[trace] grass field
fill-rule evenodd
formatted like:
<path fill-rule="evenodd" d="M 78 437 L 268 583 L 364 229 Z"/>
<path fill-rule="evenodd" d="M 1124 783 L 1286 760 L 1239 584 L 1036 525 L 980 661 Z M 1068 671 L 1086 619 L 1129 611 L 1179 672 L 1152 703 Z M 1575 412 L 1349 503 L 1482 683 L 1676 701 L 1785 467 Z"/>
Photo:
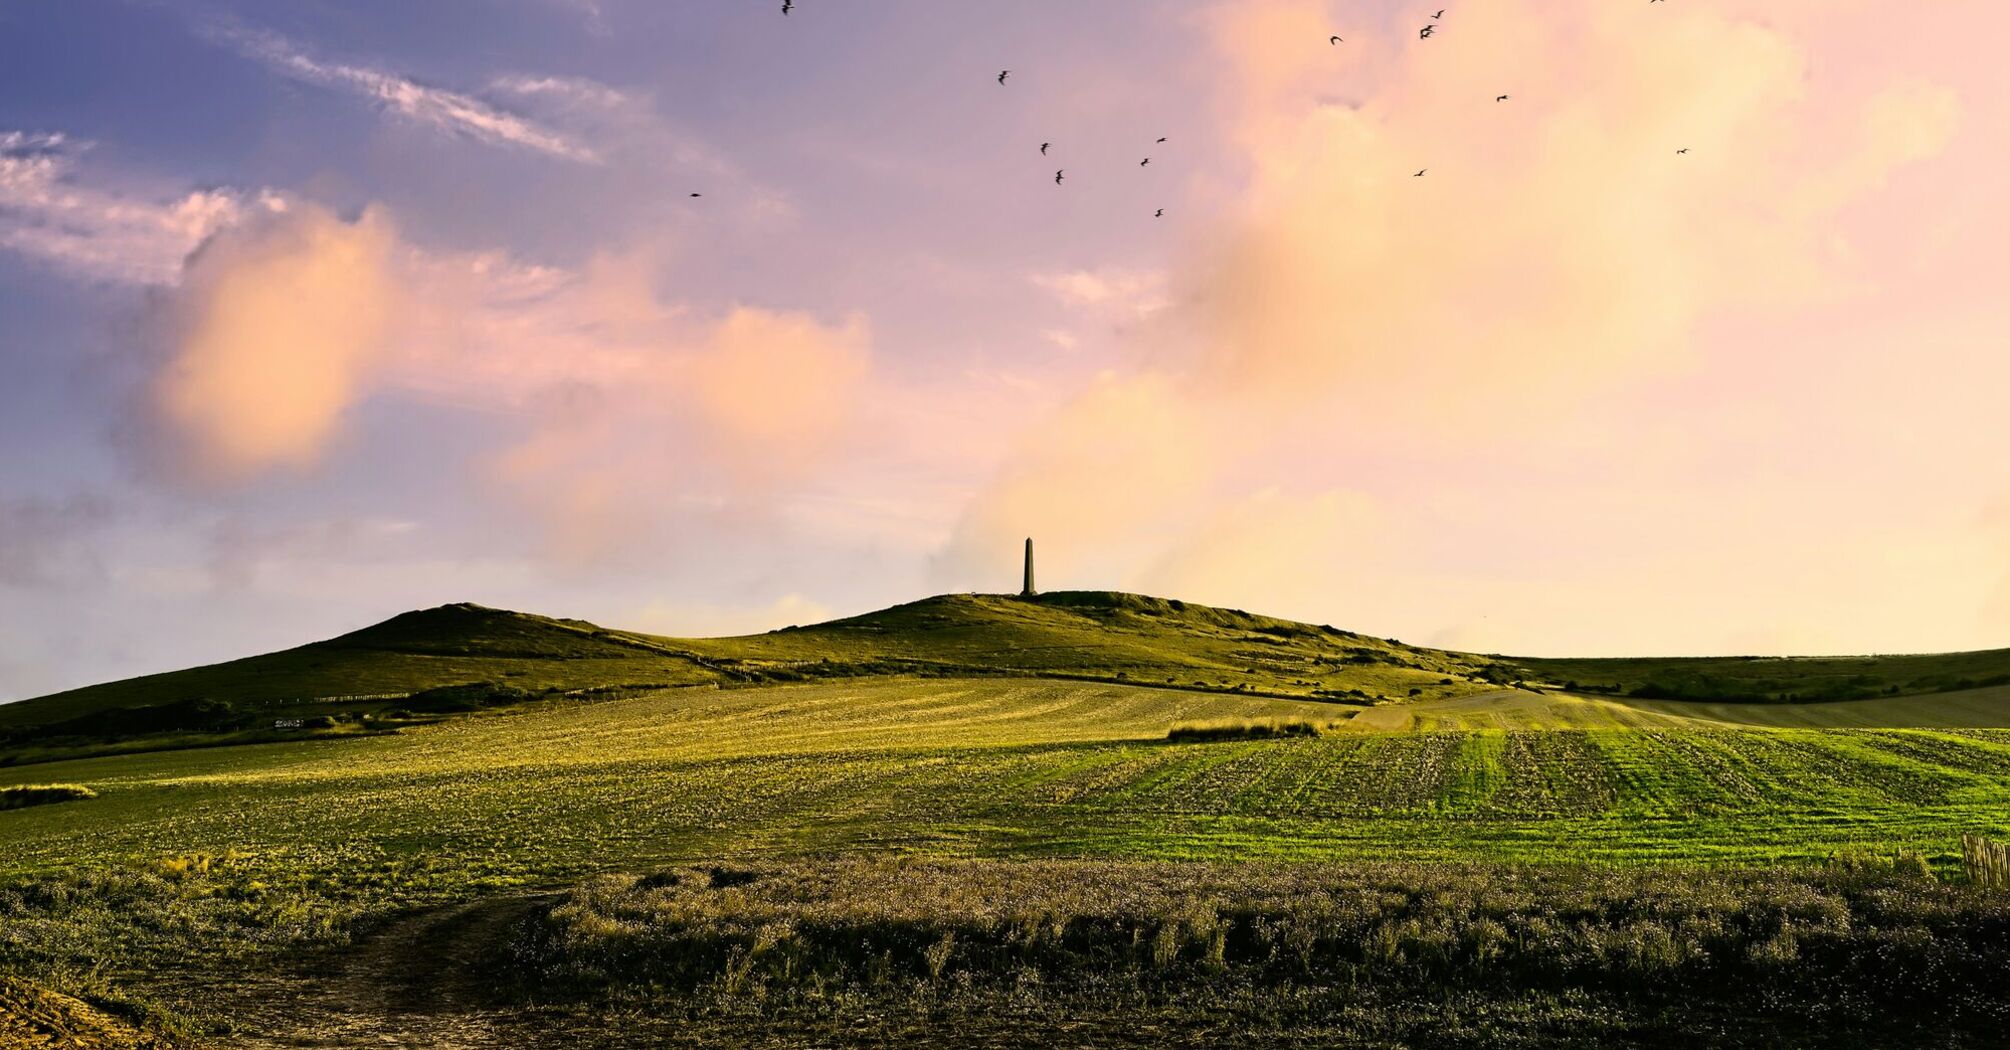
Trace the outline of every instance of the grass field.
<path fill-rule="evenodd" d="M 1714 871 L 1768 871 L 1789 882 L 1840 863 L 1961 884 L 1960 835 L 2010 836 L 2010 686 L 1810 704 L 1701 702 L 1502 686 L 1499 665 L 1389 646 L 1362 661 L 1354 636 L 1191 607 L 1029 606 L 1004 636 L 1028 647 L 1014 664 L 978 678 L 952 674 L 1003 651 L 971 619 L 997 619 L 989 598 L 902 607 L 898 628 L 882 620 L 774 635 L 689 657 L 692 685 L 656 689 L 610 668 L 638 649 L 559 622 L 455 609 L 452 645 L 426 616 L 365 640 L 366 659 L 427 660 L 426 647 L 475 647 L 438 660 L 532 660 L 549 670 L 583 662 L 620 689 L 545 692 L 449 718 L 258 743 L 113 754 L 0 768 L 0 788 L 75 784 L 59 803 L 0 810 L 0 971 L 125 1011 L 158 1031 L 198 1031 L 226 1016 L 262 1016 L 256 976 L 303 952 L 348 952 L 379 977 L 417 964 L 383 946 L 408 939 L 432 955 L 489 952 L 544 896 L 601 876 L 720 864 L 788 865 L 847 855 L 1174 864 L 1132 870 L 1140 880 L 1182 879 L 1187 862 L 1460 865 L 1509 881 L 1523 867 L 1673 873 L 1717 914 L 1748 915 Z M 1266 672 L 1274 697 L 1210 671 L 1177 688 L 1137 682 L 1144 668 L 1219 666 L 1232 659 Z M 1949 897 L 1916 920 L 1954 930 L 1968 905 Z M 1381 703 L 1313 696 L 1344 680 L 1370 685 Z M 851 636 L 835 674 L 801 654 Z M 1317 725 L 1317 734 L 1252 737 L 1242 726 Z M 1240 727 L 1172 741 L 1173 727 Z M 479 1038 L 437 1035 L 425 1045 L 484 1045 Z M 259 682 L 242 667 L 215 681 Z M 1459 936 L 1493 936 L 1459 918 Z M 464 925 L 491 941 L 453 941 Z"/>
<path fill-rule="evenodd" d="M 1912 728 L 1751 728 L 1716 720 L 1710 707 L 1527 694 L 1368 709 L 1321 737 L 1174 744 L 1163 739 L 1174 722 L 1332 716 L 1332 706 L 1148 688 L 1063 682 L 929 679 L 831 683 L 749 690 L 677 690 L 604 703 L 554 703 L 368 737 L 117 756 L 0 771 L 0 785 L 57 779 L 88 785 L 99 798 L 6 813 L 4 871 L 43 871 L 83 863 L 232 850 L 261 862 L 339 870 L 422 857 L 432 866 L 525 880 L 699 857 L 874 848 L 974 854 L 1333 858 L 1385 854 L 1618 861 L 1812 859 L 1854 844 L 1909 848 L 1951 857 L 1959 831 L 2010 832 L 2010 716 L 2004 691 L 1868 702 L 1887 713 L 1836 704 L 1839 726 L 1890 724 Z M 1823 709 L 1783 709 L 1803 724 Z"/>

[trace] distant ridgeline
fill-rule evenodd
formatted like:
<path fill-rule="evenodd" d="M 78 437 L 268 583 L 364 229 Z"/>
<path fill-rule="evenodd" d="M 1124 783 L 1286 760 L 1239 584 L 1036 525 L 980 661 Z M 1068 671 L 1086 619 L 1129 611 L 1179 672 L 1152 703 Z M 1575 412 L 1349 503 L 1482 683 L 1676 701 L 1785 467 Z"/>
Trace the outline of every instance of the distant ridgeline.
<path fill-rule="evenodd" d="M 194 735 L 212 743 L 301 734 L 387 731 L 411 722 L 536 701 L 605 699 L 665 688 L 743 686 L 875 676 L 1034 676 L 1352 704 L 1444 699 L 1513 687 L 1671 699 L 1773 702 L 1840 700 L 2010 683 L 2010 650 L 1941 655 L 1848 658 L 1526 659 L 1445 651 L 1233 610 L 1119 592 L 1055 592 L 1017 595 L 944 595 L 827 623 L 726 639 L 677 639 L 603 628 L 590 623 L 459 604 L 412 612 L 327 641 L 215 665 L 141 677 L 0 706 L 0 762 L 111 742 Z"/>

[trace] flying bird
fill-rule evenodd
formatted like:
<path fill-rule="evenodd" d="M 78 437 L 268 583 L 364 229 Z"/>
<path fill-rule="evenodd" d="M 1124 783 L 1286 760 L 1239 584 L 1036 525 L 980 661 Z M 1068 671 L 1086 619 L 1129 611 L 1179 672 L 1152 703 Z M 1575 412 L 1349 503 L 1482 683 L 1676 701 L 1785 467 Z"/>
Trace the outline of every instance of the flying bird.
<path fill-rule="evenodd" d="M 693 192 L 689 194 L 689 197 L 694 198 L 698 198 L 702 196 L 702 193 Z"/>
<path fill-rule="evenodd" d="M 1336 45 L 1340 42 L 1343 42 L 1343 38 L 1336 35 L 1329 36 L 1329 45 Z"/>
<path fill-rule="evenodd" d="M 1057 170 L 1054 177 L 1054 182 L 1058 185 L 1063 182 L 1064 170 Z"/>
<path fill-rule="evenodd" d="M 1444 13 L 1444 9 L 1440 9 L 1432 16 L 1432 20 L 1437 20 L 1441 19 Z"/>
<path fill-rule="evenodd" d="M 1686 154 L 1691 151 L 1687 148 L 1683 148 L 1676 151 L 1678 155 Z"/>
<path fill-rule="evenodd" d="M 793 7 L 793 0 L 783 0 L 782 7 L 782 14 L 787 15 L 790 13 Z"/>
<path fill-rule="evenodd" d="M 1509 100 L 1510 96 L 1506 94 L 1498 95 L 1495 101 L 1500 102 Z"/>
<path fill-rule="evenodd" d="M 1160 137 L 1155 141 L 1158 143 L 1163 143 L 1167 141 L 1167 137 Z"/>
<path fill-rule="evenodd" d="M 1140 166 L 1145 166 L 1150 163 L 1150 159 L 1151 158 L 1147 157 L 1140 161 Z"/>
<path fill-rule="evenodd" d="M 1008 69 L 1000 72 L 997 77 L 997 81 L 1000 85 L 1004 84 L 1011 71 Z"/>
<path fill-rule="evenodd" d="M 1423 177 L 1428 169 L 1421 169 L 1412 177 Z"/>
<path fill-rule="evenodd" d="M 1163 208 L 1155 210 L 1155 217 L 1162 217 L 1164 212 Z"/>
<path fill-rule="evenodd" d="M 1051 142 L 1043 142 L 1040 147 L 1040 152 L 1042 155 L 1046 155 L 1051 145 Z"/>
<path fill-rule="evenodd" d="M 1420 38 L 1429 38 L 1432 34 L 1435 27 L 1430 25 L 1427 25 L 1420 30 L 1419 35 Z"/>

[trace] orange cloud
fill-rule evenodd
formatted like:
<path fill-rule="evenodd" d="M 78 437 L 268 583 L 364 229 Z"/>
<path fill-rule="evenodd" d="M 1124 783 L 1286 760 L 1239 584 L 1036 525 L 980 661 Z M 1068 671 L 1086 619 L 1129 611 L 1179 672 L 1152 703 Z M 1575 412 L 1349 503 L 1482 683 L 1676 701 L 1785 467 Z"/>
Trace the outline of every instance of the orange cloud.
<path fill-rule="evenodd" d="M 1017 551 L 1009 539 L 1027 535 L 1049 537 L 1052 549 L 1043 557 L 1056 579 L 1115 569 L 1111 551 L 1136 552 L 1192 511 L 1191 502 L 1227 461 L 1225 435 L 1205 416 L 1195 416 L 1191 393 L 1170 377 L 1154 373 L 1123 375 L 1105 373 L 1065 409 L 1027 429 L 998 476 L 965 510 L 935 568 L 940 582 L 954 586 L 966 578 L 1007 579 Z"/>
<path fill-rule="evenodd" d="M 368 397 L 387 394 L 504 415 L 519 421 L 523 439 L 491 457 L 489 475 L 543 516 L 561 553 L 586 558 L 619 542 L 679 498 L 723 500 L 749 496 L 822 460 L 856 412 L 870 357 L 868 325 L 858 316 L 830 326 L 806 315 L 740 307 L 709 319 L 659 295 L 646 260 L 608 257 L 578 272 L 526 264 L 496 253 L 434 253 L 401 241 L 380 208 L 347 222 L 318 207 L 300 206 L 221 233 L 191 258 L 163 313 L 172 350 L 149 384 L 150 405 L 181 474 L 213 482 L 239 482 L 267 472 L 311 469 L 339 437 L 348 411 Z"/>
<path fill-rule="evenodd" d="M 1703 7 L 1670 18 L 1595 0 L 1504 3 L 1463 8 L 1430 40 L 1358 41 L 1365 57 L 1323 55 L 1304 42 L 1324 5 L 1286 0 L 1221 8 L 1212 23 L 1224 51 L 1232 137 L 1249 153 L 1251 179 L 1239 214 L 1205 243 L 1176 282 L 1207 381 L 1258 397 L 1299 399 L 1346 384 L 1368 408 L 1368 390 L 1429 387 L 1437 399 L 1583 391 L 1616 373 L 1682 352 L 1692 325 L 1709 310 L 1796 301 L 1823 292 L 1836 210 L 1880 183 L 1891 167 L 1928 157 L 1946 143 L 1957 117 L 1945 91 L 1918 84 L 1879 97 L 1858 113 L 1855 141 L 1832 143 L 1806 124 L 1808 54 L 1783 32 Z"/>
<path fill-rule="evenodd" d="M 1692 359 L 1698 326 L 1732 311 L 1797 309 L 1836 296 L 1853 273 L 1837 217 L 1875 194 L 1898 167 L 1934 157 L 1959 132 L 1960 101 L 1948 90 L 1914 78 L 1838 102 L 1808 98 L 1809 46 L 1785 30 L 1700 3 L 1674 13 L 1594 0 L 1525 0 L 1460 8 L 1431 40 L 1359 32 L 1342 49 L 1325 45 L 1334 12 L 1310 0 L 1224 4 L 1203 22 L 1218 47 L 1224 133 L 1247 160 L 1247 181 L 1170 272 L 1168 305 L 1132 334 L 1134 368 L 1102 376 L 1054 418 L 1041 420 L 964 513 L 937 566 L 944 583 L 997 574 L 1019 534 L 1043 535 L 1103 581 L 1190 588 L 1312 615 L 1317 595 L 1348 580 L 1311 567 L 1358 523 L 1337 478 L 1386 479 L 1390 469 L 1358 454 L 1363 447 L 1400 447 L 1410 454 L 1513 440 L 1642 375 L 1670 372 Z"/>
<path fill-rule="evenodd" d="M 313 467 L 382 359 L 385 326 L 398 310 L 399 291 L 388 270 L 397 238 L 384 214 L 373 210 L 348 223 L 319 208 L 302 207 L 221 234 L 190 258 L 170 310 L 174 352 L 151 383 L 151 402 L 160 420 L 183 449 L 182 465 L 198 477 L 231 482 L 271 469 Z"/>
<path fill-rule="evenodd" d="M 609 287 L 583 298 L 627 305 L 598 316 L 625 315 L 632 335 L 655 330 L 662 343 L 601 343 L 598 367 L 582 369 L 522 405 L 529 423 L 524 440 L 494 457 L 490 474 L 545 524 L 556 554 L 571 562 L 591 562 L 626 544 L 648 541 L 661 518 L 676 511 L 720 514 L 736 503 L 763 503 L 776 484 L 793 481 L 834 454 L 846 429 L 860 418 L 861 387 L 870 362 L 866 324 L 856 317 L 835 328 L 803 315 L 738 307 L 716 322 L 693 322 L 678 310 L 621 295 Z M 541 356 L 531 343 L 509 352 Z M 544 349 L 548 354 L 570 344 L 562 341 Z"/>
<path fill-rule="evenodd" d="M 690 379 L 704 413 L 732 445 L 747 449 L 771 468 L 802 458 L 850 416 L 857 388 L 868 367 L 868 336 L 863 319 L 854 316 L 841 328 L 829 328 L 803 314 L 782 314 L 742 307 L 731 311 L 711 332 L 702 351 L 693 359 Z"/>

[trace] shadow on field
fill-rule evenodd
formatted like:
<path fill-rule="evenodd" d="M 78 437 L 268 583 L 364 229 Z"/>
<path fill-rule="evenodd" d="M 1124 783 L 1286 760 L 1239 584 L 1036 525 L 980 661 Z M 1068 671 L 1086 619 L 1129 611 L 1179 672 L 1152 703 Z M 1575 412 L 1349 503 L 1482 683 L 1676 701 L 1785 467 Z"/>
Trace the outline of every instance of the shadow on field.
<path fill-rule="evenodd" d="M 242 976 L 215 990 L 233 1031 L 215 1038 L 212 1045 L 251 1048 L 349 1048 L 365 1046 L 464 1048 L 536 1045 L 527 1012 L 497 996 L 511 945 L 536 912 L 553 904 L 553 897 L 507 895 L 406 913 L 360 936 L 346 951 L 314 953 L 295 967 Z"/>
<path fill-rule="evenodd" d="M 220 990 L 237 1031 L 216 1041 L 232 1047 L 536 1047 L 1049 1046 L 1719 1047 L 1994 1046 L 2010 1013 L 2010 897 L 1944 881 L 1890 858 L 1857 858 L 1820 868 L 1695 870 L 1381 864 L 1337 865 L 851 860 L 675 868 L 643 876 L 600 876 L 563 895 L 508 895 L 405 914 L 362 935 L 346 950 Z"/>

